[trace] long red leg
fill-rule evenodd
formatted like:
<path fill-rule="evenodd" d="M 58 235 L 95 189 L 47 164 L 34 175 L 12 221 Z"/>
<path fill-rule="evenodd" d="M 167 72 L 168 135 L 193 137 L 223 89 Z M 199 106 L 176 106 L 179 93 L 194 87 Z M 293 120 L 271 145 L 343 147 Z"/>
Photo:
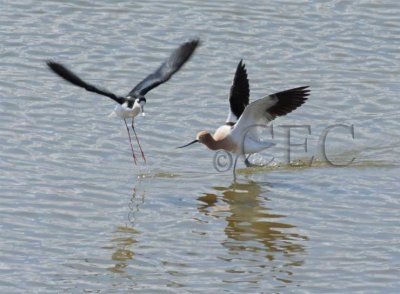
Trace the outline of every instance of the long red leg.
<path fill-rule="evenodd" d="M 135 135 L 139 148 L 141 152 L 142 157 L 145 163 L 147 164 L 144 153 L 142 149 L 137 135 L 134 127 L 134 123 L 132 119 L 132 129 Z"/>
<path fill-rule="evenodd" d="M 133 147 L 131 138 L 130 131 L 125 118 L 124 119 L 124 120 L 128 134 L 130 145 L 132 153 L 133 159 L 136 166 L 137 163 L 136 158 Z"/>

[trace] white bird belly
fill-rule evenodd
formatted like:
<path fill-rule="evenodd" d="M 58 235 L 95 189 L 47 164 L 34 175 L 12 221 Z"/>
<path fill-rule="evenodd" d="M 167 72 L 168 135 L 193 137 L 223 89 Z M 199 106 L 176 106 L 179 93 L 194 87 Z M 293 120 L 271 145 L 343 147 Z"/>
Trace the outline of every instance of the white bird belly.
<path fill-rule="evenodd" d="M 245 136 L 244 141 L 240 149 L 241 149 L 244 154 L 251 154 L 260 152 L 265 149 L 269 148 L 277 144 L 274 144 L 276 143 L 266 141 L 262 141 L 256 140 L 250 137 L 246 137 Z"/>
<path fill-rule="evenodd" d="M 137 107 L 130 108 L 124 105 L 116 105 L 116 106 L 113 112 L 117 117 L 124 119 L 128 118 L 132 118 L 136 117 L 139 113 L 141 108 Z"/>

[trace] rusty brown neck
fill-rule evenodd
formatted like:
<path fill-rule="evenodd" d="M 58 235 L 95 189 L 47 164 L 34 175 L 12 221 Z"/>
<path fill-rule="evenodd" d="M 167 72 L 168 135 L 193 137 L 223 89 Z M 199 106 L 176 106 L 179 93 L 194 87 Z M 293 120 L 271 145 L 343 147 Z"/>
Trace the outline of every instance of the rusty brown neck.
<path fill-rule="evenodd" d="M 208 133 L 204 135 L 201 141 L 201 143 L 202 143 L 208 147 L 208 148 L 212 150 L 216 150 L 221 149 L 218 143 L 220 143 L 214 139 L 211 134 Z"/>
<path fill-rule="evenodd" d="M 208 133 L 204 135 L 201 141 L 201 143 L 202 143 L 212 150 L 218 150 L 222 149 L 228 151 L 235 151 L 235 147 L 229 139 L 230 138 L 224 138 L 220 140 L 215 140 L 213 136 L 210 134 Z"/>

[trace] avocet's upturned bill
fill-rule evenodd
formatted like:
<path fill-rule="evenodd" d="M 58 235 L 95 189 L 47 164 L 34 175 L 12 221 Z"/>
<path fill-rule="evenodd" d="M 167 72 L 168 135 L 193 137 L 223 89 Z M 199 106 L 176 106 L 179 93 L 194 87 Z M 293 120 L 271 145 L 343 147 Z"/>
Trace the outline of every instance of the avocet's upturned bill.
<path fill-rule="evenodd" d="M 83 80 L 63 65 L 53 61 L 47 61 L 48 67 L 55 73 L 67 81 L 88 91 L 109 97 L 117 103 L 112 114 L 118 116 L 124 120 L 128 134 L 133 158 L 135 165 L 137 160 L 133 148 L 130 132 L 126 119 L 132 118 L 131 125 L 143 159 L 146 162 L 145 156 L 138 139 L 134 126 L 134 118 L 140 113 L 144 114 L 144 107 L 146 103 L 145 95 L 151 90 L 163 83 L 167 82 L 190 58 L 201 42 L 197 39 L 184 43 L 172 52 L 168 59 L 154 72 L 149 75 L 139 83 L 125 96 L 118 96 L 106 90 L 88 83 Z"/>
<path fill-rule="evenodd" d="M 269 95 L 253 102 L 249 104 L 249 84 L 245 67 L 241 59 L 238 65 L 229 96 L 230 107 L 226 124 L 218 128 L 212 136 L 208 131 L 202 131 L 198 133 L 195 140 L 177 148 L 182 148 L 198 142 L 203 144 L 212 150 L 225 150 L 237 154 L 243 155 L 246 166 L 251 166 L 248 157 L 252 154 L 259 152 L 274 145 L 274 143 L 270 142 L 261 141 L 259 130 L 266 126 L 268 122 L 272 121 L 275 117 L 285 115 L 291 112 L 300 106 L 306 101 L 310 91 L 308 86 L 299 87 Z M 236 160 L 233 171 L 235 173 Z M 244 154 L 250 154 L 246 158 Z"/>

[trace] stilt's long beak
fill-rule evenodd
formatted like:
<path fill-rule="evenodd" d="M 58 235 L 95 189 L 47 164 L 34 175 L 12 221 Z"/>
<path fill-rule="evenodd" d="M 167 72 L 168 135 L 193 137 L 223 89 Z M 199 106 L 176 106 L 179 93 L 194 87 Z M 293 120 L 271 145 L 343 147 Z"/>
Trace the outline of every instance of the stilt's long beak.
<path fill-rule="evenodd" d="M 183 148 L 198 142 L 200 141 L 196 139 L 196 140 L 193 141 L 185 145 L 178 147 L 176 148 Z"/>
<path fill-rule="evenodd" d="M 144 111 L 144 107 L 140 105 L 140 110 L 143 117 L 146 116 L 145 112 Z"/>

